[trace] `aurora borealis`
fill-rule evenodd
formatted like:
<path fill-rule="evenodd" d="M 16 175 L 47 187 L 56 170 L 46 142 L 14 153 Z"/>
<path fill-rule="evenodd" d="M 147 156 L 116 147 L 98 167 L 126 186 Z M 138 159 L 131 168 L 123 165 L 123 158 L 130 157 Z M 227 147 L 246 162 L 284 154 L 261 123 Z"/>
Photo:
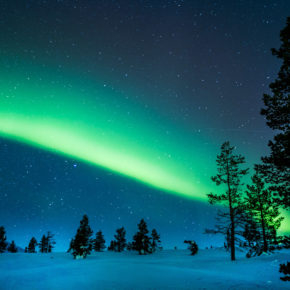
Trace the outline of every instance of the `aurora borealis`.
<path fill-rule="evenodd" d="M 82 214 L 87 213 L 95 230 L 102 229 L 109 241 L 116 227 L 124 225 L 130 235 L 135 229 L 138 220 L 143 217 L 158 228 L 170 247 L 193 236 L 206 246 L 219 237 L 204 237 L 203 230 L 213 224 L 216 209 L 207 204 L 206 194 L 216 189 L 210 178 L 216 171 L 215 159 L 222 142 L 229 140 L 246 159 L 248 167 L 252 168 L 268 150 L 267 143 L 273 134 L 259 113 L 262 105 L 262 94 L 268 91 L 268 85 L 276 76 L 280 63 L 271 56 L 271 47 L 279 47 L 279 32 L 285 23 L 288 1 L 277 1 L 268 5 L 261 1 L 241 1 L 235 4 L 230 1 L 102 1 L 78 0 L 48 1 L 29 0 L 25 1 L 5 1 L 0 9 L 0 138 L 0 219 L 7 229 L 7 235 L 24 245 L 32 234 L 38 236 L 49 230 L 54 231 L 60 249 L 64 249 Z M 288 223 L 283 222 L 283 231 L 289 231 Z"/>

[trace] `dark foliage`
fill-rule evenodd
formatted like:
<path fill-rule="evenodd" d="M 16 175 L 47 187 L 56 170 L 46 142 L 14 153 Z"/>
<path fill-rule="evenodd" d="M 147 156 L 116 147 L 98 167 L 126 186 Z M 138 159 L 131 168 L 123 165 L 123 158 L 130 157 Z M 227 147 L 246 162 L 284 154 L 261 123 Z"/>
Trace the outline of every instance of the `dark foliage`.
<path fill-rule="evenodd" d="M 290 17 L 288 17 L 286 27 L 280 32 L 280 38 L 282 43 L 280 49 L 272 49 L 272 54 L 283 61 L 276 80 L 269 85 L 272 92 L 272 95 L 264 94 L 263 99 L 265 107 L 261 110 L 261 114 L 265 116 L 269 127 L 274 130 L 278 130 L 278 132 L 275 136 L 273 141 L 269 141 L 270 155 L 266 157 L 262 157 L 263 165 L 262 167 L 263 173 L 268 182 L 272 185 L 272 189 L 275 193 L 278 203 L 288 209 L 290 205 L 290 122 Z"/>
<path fill-rule="evenodd" d="M 106 248 L 105 243 L 104 235 L 103 235 L 102 231 L 98 231 L 96 234 L 96 237 L 94 241 L 93 247 L 96 252 L 100 252 L 102 251 Z"/>
<path fill-rule="evenodd" d="M 41 253 L 50 253 L 54 247 L 55 243 L 54 238 L 53 240 L 54 235 L 49 232 L 48 231 L 47 235 L 43 235 L 39 244 L 39 248 Z"/>
<path fill-rule="evenodd" d="M 115 239 L 114 241 L 113 239 L 110 243 L 109 248 L 108 246 L 108 251 L 117 251 L 117 247 Z"/>
<path fill-rule="evenodd" d="M 144 255 L 150 253 L 150 238 L 148 235 L 148 231 L 146 221 L 145 223 L 144 219 L 141 219 L 140 223 L 138 225 L 138 231 L 134 236 L 132 246 L 133 244 L 133 249 L 137 251 L 140 255 Z"/>
<path fill-rule="evenodd" d="M 229 240 L 229 244 L 231 252 L 231 260 L 235 260 L 235 245 L 237 232 L 235 232 L 242 215 L 243 211 L 241 199 L 241 193 L 238 191 L 242 184 L 240 179 L 248 173 L 248 169 L 240 169 L 240 166 L 245 163 L 245 159 L 243 156 L 234 154 L 235 147 L 230 146 L 230 142 L 224 142 L 221 147 L 221 153 L 217 157 L 217 175 L 212 177 L 212 181 L 216 183 L 217 187 L 224 184 L 226 188 L 225 193 L 216 194 L 210 193 L 208 196 L 210 204 L 220 203 L 228 208 L 228 212 L 219 212 L 217 219 L 218 223 L 215 230 L 211 231 L 211 233 L 220 233 L 225 235 L 230 234 Z"/>
<path fill-rule="evenodd" d="M 280 267 L 279 272 L 284 274 L 285 275 L 284 277 L 280 277 L 281 280 L 286 281 L 290 281 L 290 262 L 287 262 L 287 264 L 280 264 Z"/>
<path fill-rule="evenodd" d="M 7 247 L 8 252 L 14 253 L 18 252 L 18 250 L 16 246 L 14 241 L 12 241 L 8 247 L 8 249 Z"/>
<path fill-rule="evenodd" d="M 260 165 L 255 167 L 256 173 L 251 177 L 252 184 L 247 186 L 246 196 L 245 201 L 246 210 L 251 218 L 247 222 L 248 228 L 255 226 L 257 228 L 261 231 L 261 236 L 262 240 L 261 242 L 263 251 L 266 252 L 270 249 L 271 244 L 276 243 L 276 234 L 277 230 L 280 226 L 283 219 L 284 218 L 279 216 L 280 214 L 278 205 L 274 202 L 271 191 L 270 189 L 266 189 L 260 169 Z"/>
<path fill-rule="evenodd" d="M 192 255 L 196 255 L 198 251 L 198 246 L 196 242 L 192 240 L 185 240 L 184 243 L 188 244 L 188 249 L 190 250 L 191 254 Z"/>
<path fill-rule="evenodd" d="M 156 250 L 161 250 L 162 248 L 161 243 L 160 236 L 157 232 L 156 229 L 153 229 L 151 233 L 151 245 L 150 250 L 153 254 Z"/>
<path fill-rule="evenodd" d="M 37 240 L 33 237 L 32 237 L 29 243 L 27 250 L 28 253 L 36 253 Z"/>
<path fill-rule="evenodd" d="M 126 247 L 126 232 L 123 226 L 115 231 L 117 232 L 114 236 L 116 241 L 115 242 L 115 250 L 118 252 L 123 252 Z"/>
<path fill-rule="evenodd" d="M 5 251 L 7 247 L 6 236 L 6 232 L 4 227 L 2 225 L 0 228 L 0 253 L 6 252 Z"/>
<path fill-rule="evenodd" d="M 85 258 L 91 253 L 92 247 L 92 242 L 91 237 L 93 233 L 89 225 L 89 221 L 87 215 L 84 215 L 82 220 L 80 221 L 80 225 L 74 238 L 71 242 L 71 248 L 72 254 L 76 260 L 76 258 Z"/>

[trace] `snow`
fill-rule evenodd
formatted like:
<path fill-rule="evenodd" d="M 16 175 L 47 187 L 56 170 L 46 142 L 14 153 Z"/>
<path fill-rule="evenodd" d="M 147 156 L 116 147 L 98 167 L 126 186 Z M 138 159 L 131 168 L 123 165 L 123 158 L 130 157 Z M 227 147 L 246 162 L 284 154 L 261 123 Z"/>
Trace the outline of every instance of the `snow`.
<path fill-rule="evenodd" d="M 71 254 L 63 253 L 39 254 L 15 253 L 5 253 L 0 255 L 0 289 L 10 290 L 25 289 L 133 289 L 254 289 L 258 288 L 269 289 L 289 289 L 289 283 L 280 281 L 279 264 L 290 260 L 290 250 L 285 250 L 269 255 L 265 255 L 248 259 L 244 257 L 245 253 L 237 252 L 238 260 L 234 262 L 230 261 L 229 253 L 222 249 L 199 250 L 198 255 L 190 256 L 188 250 L 166 250 L 151 255 L 141 256 L 134 252 L 117 253 L 113 252 L 94 253 L 85 259 L 74 260 Z"/>

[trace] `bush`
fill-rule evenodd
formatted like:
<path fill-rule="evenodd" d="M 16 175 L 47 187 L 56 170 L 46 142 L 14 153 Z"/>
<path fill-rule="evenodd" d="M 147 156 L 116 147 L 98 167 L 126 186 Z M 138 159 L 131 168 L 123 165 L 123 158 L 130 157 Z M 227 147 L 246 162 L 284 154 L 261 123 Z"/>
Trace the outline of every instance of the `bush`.
<path fill-rule="evenodd" d="M 290 262 L 287 262 L 287 264 L 280 264 L 280 267 L 279 272 L 284 274 L 285 275 L 284 277 L 280 277 L 281 280 L 284 281 L 290 281 Z"/>
<path fill-rule="evenodd" d="M 197 254 L 198 250 L 198 246 L 196 242 L 192 240 L 185 240 L 184 243 L 188 244 L 188 248 L 191 252 L 191 255 L 193 255 Z"/>

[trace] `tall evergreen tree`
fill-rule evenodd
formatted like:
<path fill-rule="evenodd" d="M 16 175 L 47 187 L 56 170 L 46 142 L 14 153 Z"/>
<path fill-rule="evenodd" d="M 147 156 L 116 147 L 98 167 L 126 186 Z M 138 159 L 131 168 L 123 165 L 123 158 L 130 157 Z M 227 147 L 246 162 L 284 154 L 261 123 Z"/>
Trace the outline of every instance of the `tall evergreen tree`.
<path fill-rule="evenodd" d="M 7 247 L 6 236 L 6 232 L 4 227 L 2 225 L 0 228 L 0 253 L 6 252 L 5 251 Z"/>
<path fill-rule="evenodd" d="M 72 254 L 76 260 L 76 258 L 86 258 L 90 253 L 92 249 L 92 242 L 91 237 L 93 233 L 89 225 L 89 221 L 87 215 L 84 215 L 81 221 L 80 220 L 80 225 L 75 236 L 73 240 L 72 247 Z"/>
<path fill-rule="evenodd" d="M 125 227 L 122 227 L 116 230 L 117 234 L 115 235 L 114 236 L 116 240 L 115 247 L 116 247 L 116 251 L 119 252 L 123 252 L 126 247 L 126 232 L 124 228 Z"/>
<path fill-rule="evenodd" d="M 8 247 L 8 249 L 7 247 L 8 252 L 14 253 L 18 252 L 18 250 L 16 246 L 14 241 L 12 239 L 12 241 Z"/>
<path fill-rule="evenodd" d="M 280 33 L 280 38 L 282 43 L 280 49 L 272 49 L 272 54 L 283 61 L 279 71 L 277 79 L 269 85 L 272 92 L 272 95 L 264 94 L 263 100 L 265 107 L 261 110 L 261 114 L 265 116 L 269 127 L 274 130 L 278 130 L 278 132 L 275 136 L 273 141 L 269 141 L 270 155 L 262 158 L 263 163 L 263 172 L 268 182 L 272 184 L 272 189 L 278 198 L 277 202 L 286 208 L 290 208 L 290 17 L 288 17 L 286 26 Z"/>
<path fill-rule="evenodd" d="M 155 252 L 156 250 L 160 250 L 162 249 L 161 244 L 160 236 L 157 232 L 156 229 L 153 229 L 151 233 L 151 252 Z"/>
<path fill-rule="evenodd" d="M 139 231 L 134 235 L 133 240 L 132 246 L 134 250 L 138 251 L 140 255 L 146 255 L 144 254 L 150 253 L 150 238 L 148 235 L 149 230 L 148 232 L 146 221 L 145 223 L 144 219 L 141 219 L 140 224 L 139 222 L 138 227 Z"/>
<path fill-rule="evenodd" d="M 36 253 L 37 240 L 33 237 L 32 237 L 29 243 L 27 251 L 29 252 L 27 253 Z"/>
<path fill-rule="evenodd" d="M 55 242 L 53 238 L 54 238 L 54 236 L 51 232 L 47 232 L 47 235 L 43 235 L 39 244 L 40 252 L 43 253 L 48 253 L 52 252 L 53 247 L 54 249 Z"/>
<path fill-rule="evenodd" d="M 234 154 L 234 147 L 230 146 L 230 142 L 224 142 L 221 147 L 221 153 L 217 157 L 217 165 L 218 175 L 211 177 L 212 181 L 216 183 L 217 187 L 223 184 L 226 186 L 226 193 L 215 194 L 211 193 L 208 196 L 210 204 L 220 203 L 224 205 L 228 208 L 228 212 L 219 213 L 218 219 L 219 217 L 220 224 L 216 226 L 217 228 L 216 233 L 221 233 L 226 235 L 228 230 L 230 231 L 230 238 L 231 260 L 235 260 L 235 251 L 236 229 L 239 219 L 241 212 L 241 195 L 239 191 L 242 184 L 240 179 L 248 173 L 248 169 L 240 169 L 240 165 L 245 164 L 245 159 L 243 156 Z"/>
<path fill-rule="evenodd" d="M 276 230 L 280 227 L 283 217 L 279 217 L 280 214 L 278 205 L 274 202 L 271 193 L 271 189 L 266 189 L 265 184 L 262 178 L 262 175 L 260 171 L 260 166 L 256 166 L 255 170 L 256 170 L 255 174 L 251 178 L 253 184 L 247 185 L 246 198 L 246 206 L 257 223 L 260 226 L 263 243 L 263 251 L 266 252 L 269 250 L 269 244 L 271 241 L 276 239 Z"/>
<path fill-rule="evenodd" d="M 117 247 L 115 239 L 114 241 L 113 239 L 110 243 L 109 248 L 108 246 L 108 251 L 117 251 Z"/>
<path fill-rule="evenodd" d="M 106 248 L 105 243 L 104 235 L 103 234 L 101 230 L 96 233 L 96 238 L 95 238 L 93 247 L 96 252 L 100 252 L 102 251 Z"/>

